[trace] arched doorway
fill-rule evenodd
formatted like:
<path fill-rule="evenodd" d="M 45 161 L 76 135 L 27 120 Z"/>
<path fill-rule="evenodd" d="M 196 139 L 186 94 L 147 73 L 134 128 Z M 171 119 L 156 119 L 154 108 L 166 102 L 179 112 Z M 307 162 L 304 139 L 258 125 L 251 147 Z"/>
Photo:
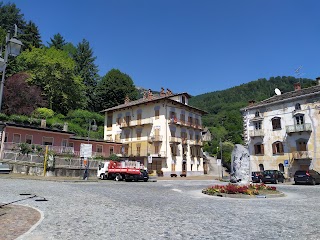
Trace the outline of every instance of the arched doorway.
<path fill-rule="evenodd" d="M 283 173 L 284 173 L 284 166 L 281 162 L 279 165 L 279 171 Z"/>
<path fill-rule="evenodd" d="M 259 164 L 259 169 L 262 173 L 264 170 L 264 165 L 263 164 Z"/>

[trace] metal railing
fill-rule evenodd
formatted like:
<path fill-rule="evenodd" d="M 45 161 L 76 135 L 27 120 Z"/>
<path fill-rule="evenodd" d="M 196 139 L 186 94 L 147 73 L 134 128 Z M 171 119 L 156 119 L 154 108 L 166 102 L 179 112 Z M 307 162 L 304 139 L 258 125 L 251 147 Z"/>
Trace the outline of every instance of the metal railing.
<path fill-rule="evenodd" d="M 149 142 L 161 142 L 163 137 L 162 135 L 152 135 L 154 136 L 149 136 L 148 139 Z"/>

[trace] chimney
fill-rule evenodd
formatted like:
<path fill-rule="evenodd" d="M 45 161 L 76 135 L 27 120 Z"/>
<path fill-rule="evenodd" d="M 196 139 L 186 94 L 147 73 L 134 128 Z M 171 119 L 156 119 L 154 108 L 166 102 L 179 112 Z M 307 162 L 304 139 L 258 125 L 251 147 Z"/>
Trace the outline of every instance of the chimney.
<path fill-rule="evenodd" d="M 147 91 L 144 91 L 143 94 L 143 99 L 146 100 L 147 98 Z"/>
<path fill-rule="evenodd" d="M 67 132 L 68 130 L 68 123 L 66 122 L 64 122 L 63 129 L 63 131 Z"/>
<path fill-rule="evenodd" d="M 249 106 L 250 106 L 254 105 L 255 101 L 256 100 L 250 100 L 249 102 Z"/>
<path fill-rule="evenodd" d="M 320 85 L 320 77 L 318 77 L 316 78 L 317 84 L 318 85 Z"/>
<path fill-rule="evenodd" d="M 301 90 L 301 86 L 300 82 L 296 82 L 298 83 L 294 83 L 294 90 L 297 91 L 297 90 Z"/>
<path fill-rule="evenodd" d="M 160 97 L 162 97 L 166 96 L 163 86 L 162 88 L 161 86 Z"/>
<path fill-rule="evenodd" d="M 46 128 L 46 120 L 45 119 L 41 119 L 41 128 Z"/>
<path fill-rule="evenodd" d="M 153 99 L 153 95 L 151 89 L 149 89 L 148 92 L 148 97 L 147 95 L 148 100 L 152 100 Z"/>
<path fill-rule="evenodd" d="M 125 100 L 125 102 L 123 103 L 127 104 L 131 101 L 130 100 L 128 96 L 129 95 L 126 95 Z"/>
<path fill-rule="evenodd" d="M 166 96 L 167 95 L 168 96 L 172 95 L 172 91 L 171 90 L 167 88 Z"/>

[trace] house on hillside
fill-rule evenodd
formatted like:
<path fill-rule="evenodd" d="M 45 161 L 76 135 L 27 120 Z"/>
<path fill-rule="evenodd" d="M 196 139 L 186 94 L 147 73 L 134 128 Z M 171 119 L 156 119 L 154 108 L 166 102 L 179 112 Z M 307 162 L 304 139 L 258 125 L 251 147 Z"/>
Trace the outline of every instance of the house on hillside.
<path fill-rule="evenodd" d="M 295 83 L 294 87 L 294 91 L 282 94 L 278 90 L 277 95 L 257 103 L 252 101 L 247 107 L 241 109 L 244 126 L 244 139 L 248 147 L 250 153 L 251 167 L 252 171 L 260 171 L 268 169 L 275 169 L 284 172 L 288 177 L 292 177 L 296 170 L 301 169 L 314 169 L 320 171 L 320 78 L 316 78 L 319 85 L 302 89 L 300 83 Z"/>
<path fill-rule="evenodd" d="M 112 139 L 117 142 L 122 142 L 122 159 L 137 160 L 148 166 L 148 170 L 155 170 L 160 175 L 168 176 L 173 175 L 203 175 L 206 167 L 203 161 L 202 148 L 202 115 L 207 113 L 205 111 L 189 106 L 188 101 L 190 95 L 186 93 L 174 94 L 168 89 L 166 91 L 162 88 L 159 95 L 153 95 L 152 91 L 145 92 L 143 98 L 133 101 L 126 97 L 124 104 L 104 110 L 105 116 L 105 123 L 104 139 Z"/>
<path fill-rule="evenodd" d="M 93 157 L 107 157 L 113 154 L 119 154 L 121 149 L 121 143 L 114 142 L 102 140 L 84 138 L 78 137 L 72 132 L 67 131 L 67 127 L 65 125 L 64 130 L 60 130 L 48 128 L 44 125 L 40 126 L 35 126 L 20 124 L 6 122 L 0 124 L 3 128 L 1 138 L 1 156 L 3 156 L 3 153 L 13 151 L 11 150 L 18 149 L 19 143 L 25 143 L 36 146 L 40 146 L 44 149 L 45 145 L 50 147 L 48 148 L 57 154 L 69 153 L 76 157 L 80 157 L 80 147 L 81 143 L 92 144 L 92 153 Z"/>

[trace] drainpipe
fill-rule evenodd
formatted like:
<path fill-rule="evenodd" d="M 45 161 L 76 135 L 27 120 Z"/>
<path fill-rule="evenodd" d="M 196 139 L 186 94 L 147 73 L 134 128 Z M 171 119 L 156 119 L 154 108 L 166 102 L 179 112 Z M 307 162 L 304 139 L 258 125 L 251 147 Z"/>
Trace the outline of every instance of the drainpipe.
<path fill-rule="evenodd" d="M 168 139 L 167 135 L 168 137 L 167 131 L 168 133 L 167 129 L 168 131 L 168 119 L 167 114 L 168 116 L 167 111 L 167 103 L 165 99 L 165 112 L 166 128 L 166 155 L 165 153 L 166 159 L 166 163 L 167 165 L 168 155 L 168 149 L 167 151 L 168 147 Z"/>
<path fill-rule="evenodd" d="M 308 114 L 311 121 L 312 133 L 313 133 L 314 149 L 312 161 L 311 161 L 309 169 L 314 169 L 315 164 L 314 161 L 316 161 L 317 157 L 316 159 L 317 147 L 316 136 L 317 136 L 316 132 L 316 128 L 314 122 L 314 118 L 313 120 L 311 113 L 311 109 L 309 105 L 308 110 Z"/>

